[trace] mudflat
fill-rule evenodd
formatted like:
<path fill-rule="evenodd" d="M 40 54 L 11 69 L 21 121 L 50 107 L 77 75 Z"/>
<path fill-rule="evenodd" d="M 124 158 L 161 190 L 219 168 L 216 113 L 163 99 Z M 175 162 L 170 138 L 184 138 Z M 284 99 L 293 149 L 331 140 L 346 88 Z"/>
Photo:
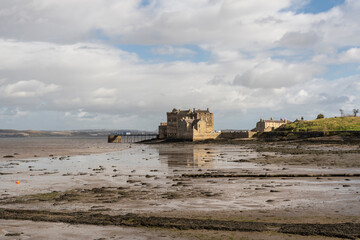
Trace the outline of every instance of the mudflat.
<path fill-rule="evenodd" d="M 117 151 L 121 149 L 121 146 L 107 143 L 107 139 L 101 138 L 77 138 L 55 137 L 40 137 L 22 138 L 0 138 L 0 161 L 8 159 L 24 159 L 42 157 L 57 156 L 80 155 L 86 155 L 90 154 Z"/>
<path fill-rule="evenodd" d="M 50 151 L 44 147 L 41 152 L 47 157 L 17 158 L 4 158 L 0 163 L 1 192 L 0 197 L 0 238 L 9 239 L 12 235 L 19 239 L 45 239 L 45 233 L 33 231 L 42 221 L 52 233 L 60 232 L 64 236 L 53 234 L 55 239 L 102 239 L 288 239 L 355 239 L 360 237 L 360 146 L 355 144 L 313 144 L 297 142 L 253 142 L 237 144 L 209 144 L 171 143 L 154 145 L 136 144 L 115 144 L 99 143 L 99 148 L 108 152 L 88 155 L 71 147 L 60 154 L 54 153 L 56 139 Z M 96 144 L 90 140 L 80 140 L 81 146 L 92 145 L 96 150 Z M 30 151 L 36 152 L 40 150 L 36 147 Z M 59 145 L 65 146 L 63 142 L 59 140 Z M 24 152 L 19 147 L 18 152 Z"/>

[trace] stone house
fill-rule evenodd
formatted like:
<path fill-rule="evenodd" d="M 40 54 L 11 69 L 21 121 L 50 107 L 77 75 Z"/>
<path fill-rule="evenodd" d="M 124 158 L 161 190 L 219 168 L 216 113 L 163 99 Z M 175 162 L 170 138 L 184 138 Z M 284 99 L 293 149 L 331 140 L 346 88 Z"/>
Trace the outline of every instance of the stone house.
<path fill-rule="evenodd" d="M 256 128 L 254 129 L 258 132 L 268 132 L 273 130 L 279 127 L 284 124 L 289 123 L 291 123 L 291 121 L 288 121 L 286 118 L 284 119 L 281 118 L 280 120 L 273 120 L 273 118 L 270 118 L 270 120 L 264 120 L 261 118 L 259 122 L 256 123 Z"/>

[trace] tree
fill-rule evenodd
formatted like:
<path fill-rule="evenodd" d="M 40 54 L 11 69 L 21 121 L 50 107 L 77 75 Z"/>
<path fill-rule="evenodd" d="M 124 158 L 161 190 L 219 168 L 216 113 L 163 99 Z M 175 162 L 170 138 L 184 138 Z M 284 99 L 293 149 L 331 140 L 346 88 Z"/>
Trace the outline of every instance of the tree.
<path fill-rule="evenodd" d="M 359 109 L 353 109 L 354 117 L 358 116 L 357 115 L 358 112 L 359 114 Z"/>
<path fill-rule="evenodd" d="M 317 115 L 317 119 L 321 119 L 324 118 L 324 115 L 321 113 Z"/>
<path fill-rule="evenodd" d="M 343 109 L 339 109 L 340 113 L 341 113 L 341 117 L 345 116 L 344 115 L 344 110 Z"/>

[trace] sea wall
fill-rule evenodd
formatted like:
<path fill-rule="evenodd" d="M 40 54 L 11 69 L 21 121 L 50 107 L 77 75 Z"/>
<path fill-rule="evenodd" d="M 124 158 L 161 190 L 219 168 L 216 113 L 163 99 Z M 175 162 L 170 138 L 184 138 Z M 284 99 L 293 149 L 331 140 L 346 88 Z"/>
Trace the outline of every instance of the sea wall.
<path fill-rule="evenodd" d="M 221 135 L 220 133 L 219 138 L 226 139 L 230 139 L 245 138 L 249 138 L 253 137 L 254 134 L 256 134 L 256 132 L 250 131 L 230 131 L 226 132 L 221 132 Z"/>
<path fill-rule="evenodd" d="M 219 137 L 220 133 L 214 132 L 210 133 L 197 133 L 193 135 L 193 141 L 198 141 L 210 139 L 215 139 Z"/>

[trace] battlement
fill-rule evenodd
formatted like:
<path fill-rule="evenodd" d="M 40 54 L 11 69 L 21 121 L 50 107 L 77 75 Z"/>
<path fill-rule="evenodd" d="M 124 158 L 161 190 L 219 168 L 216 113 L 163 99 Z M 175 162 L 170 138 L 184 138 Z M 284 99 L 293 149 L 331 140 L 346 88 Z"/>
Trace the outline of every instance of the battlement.
<path fill-rule="evenodd" d="M 193 110 L 189 109 L 187 110 L 183 110 L 174 108 L 171 112 L 167 112 L 167 114 L 172 114 L 189 115 L 199 113 L 210 113 L 209 108 L 205 109 L 207 110 L 197 109 L 193 108 Z"/>

